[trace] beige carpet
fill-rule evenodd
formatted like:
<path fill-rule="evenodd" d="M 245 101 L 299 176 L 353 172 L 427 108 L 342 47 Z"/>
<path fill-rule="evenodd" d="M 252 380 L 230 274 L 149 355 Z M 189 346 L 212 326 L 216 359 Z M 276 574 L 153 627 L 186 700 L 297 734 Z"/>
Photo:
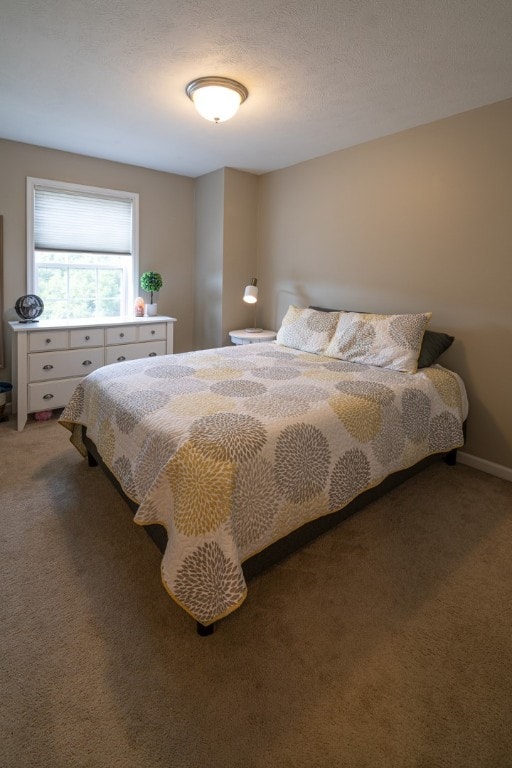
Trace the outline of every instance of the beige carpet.
<path fill-rule="evenodd" d="M 1 591 L 0 660 L 0 765 L 4 768 L 196 768 L 258 768 L 280 766 L 287 768 L 506 768 L 512 764 L 512 484 L 462 466 L 436 465 L 348 520 L 333 531 L 250 583 L 248 600 L 208 638 L 197 637 L 194 623 L 167 595 L 159 579 L 159 552 L 98 468 L 92 470 L 68 442 L 68 434 L 57 422 L 31 423 L 18 435 L 12 422 L 0 424 Z"/>

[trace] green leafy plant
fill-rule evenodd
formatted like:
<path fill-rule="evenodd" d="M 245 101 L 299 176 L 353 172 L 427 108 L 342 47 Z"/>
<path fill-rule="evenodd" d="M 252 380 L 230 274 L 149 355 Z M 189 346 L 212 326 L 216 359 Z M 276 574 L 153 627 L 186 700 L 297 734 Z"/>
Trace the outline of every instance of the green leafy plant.
<path fill-rule="evenodd" d="M 142 274 L 140 280 L 140 285 L 142 289 L 150 294 L 150 303 L 153 304 L 153 293 L 159 291 L 163 284 L 162 278 L 160 274 L 156 272 L 152 271 L 147 271 Z"/>

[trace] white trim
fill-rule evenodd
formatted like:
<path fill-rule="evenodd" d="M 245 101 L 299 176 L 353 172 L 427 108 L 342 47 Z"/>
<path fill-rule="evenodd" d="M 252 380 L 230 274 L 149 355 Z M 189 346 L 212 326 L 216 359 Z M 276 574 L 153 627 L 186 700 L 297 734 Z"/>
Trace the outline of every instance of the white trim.
<path fill-rule="evenodd" d="M 129 194 L 132 200 L 132 225 L 133 229 L 132 236 L 132 250 L 133 272 L 133 280 L 132 284 L 133 288 L 133 295 L 127 299 L 127 305 L 129 308 L 133 306 L 135 299 L 138 294 L 140 277 L 139 272 L 139 193 L 125 193 Z"/>
<path fill-rule="evenodd" d="M 32 177 L 27 177 L 26 196 L 26 225 L 27 231 L 26 238 L 27 248 L 26 261 L 27 265 L 26 280 L 27 285 L 26 289 L 28 294 L 33 294 L 34 278 L 34 191 L 35 185 L 39 180 Z"/>
<path fill-rule="evenodd" d="M 139 193 L 51 180 L 33 177 L 27 177 L 26 203 L 27 245 L 27 293 L 34 293 L 34 191 L 36 186 L 45 186 L 51 188 L 82 192 L 100 196 L 110 196 L 130 200 L 132 204 L 132 285 L 133 295 L 126 296 L 126 304 L 127 310 L 132 306 L 138 291 L 139 279 Z"/>
<path fill-rule="evenodd" d="M 508 481 L 512 483 L 512 468 L 507 467 L 457 450 L 457 461 L 461 463 Z"/>

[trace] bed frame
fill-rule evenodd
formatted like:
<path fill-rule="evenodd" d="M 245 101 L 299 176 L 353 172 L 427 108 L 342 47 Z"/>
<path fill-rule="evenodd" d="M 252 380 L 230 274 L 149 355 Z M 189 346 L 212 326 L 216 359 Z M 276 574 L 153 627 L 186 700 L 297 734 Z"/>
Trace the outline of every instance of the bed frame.
<path fill-rule="evenodd" d="M 326 515 L 309 522 L 245 561 L 242 566 L 245 579 L 248 580 L 277 563 L 335 526 L 365 506 L 381 497 L 408 479 L 432 464 L 442 460 L 450 466 L 456 465 L 457 449 L 455 448 L 446 453 L 431 455 L 409 468 L 394 473 L 385 478 L 379 485 L 363 492 L 340 510 Z M 82 439 L 87 449 L 89 466 L 100 466 L 125 501 L 135 515 L 138 507 L 123 491 L 120 484 L 103 462 L 93 441 L 87 437 L 86 428 L 82 426 Z M 167 544 L 167 532 L 163 526 L 151 524 L 144 527 L 146 531 L 163 554 Z M 196 621 L 198 635 L 205 636 L 213 634 L 215 623 L 206 626 Z M 466 423 L 463 424 L 464 440 L 466 436 Z"/>

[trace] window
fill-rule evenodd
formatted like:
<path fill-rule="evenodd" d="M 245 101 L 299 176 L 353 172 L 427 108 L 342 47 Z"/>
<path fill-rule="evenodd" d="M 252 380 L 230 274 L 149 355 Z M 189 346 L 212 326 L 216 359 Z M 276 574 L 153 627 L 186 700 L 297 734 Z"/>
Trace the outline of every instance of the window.
<path fill-rule="evenodd" d="M 138 270 L 138 194 L 71 184 L 41 179 L 27 178 L 27 193 L 28 292 L 41 296 L 45 306 L 44 319 L 66 319 L 125 316 L 131 313 Z"/>

